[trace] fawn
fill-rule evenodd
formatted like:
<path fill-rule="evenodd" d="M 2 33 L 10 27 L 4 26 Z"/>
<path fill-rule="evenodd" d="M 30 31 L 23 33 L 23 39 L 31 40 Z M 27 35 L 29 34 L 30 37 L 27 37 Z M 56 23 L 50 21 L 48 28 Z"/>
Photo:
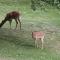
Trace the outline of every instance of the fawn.
<path fill-rule="evenodd" d="M 39 43 L 41 39 L 42 45 L 42 50 L 43 48 L 43 41 L 45 34 L 44 32 L 32 32 L 32 38 L 36 39 L 35 40 L 35 47 L 37 47 L 38 49 L 39 45 Z"/>

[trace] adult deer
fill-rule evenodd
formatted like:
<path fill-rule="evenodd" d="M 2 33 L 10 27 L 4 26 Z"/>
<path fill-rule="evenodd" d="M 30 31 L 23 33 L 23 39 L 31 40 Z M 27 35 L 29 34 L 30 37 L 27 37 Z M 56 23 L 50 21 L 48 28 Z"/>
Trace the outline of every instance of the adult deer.
<path fill-rule="evenodd" d="M 19 18 L 21 14 L 20 13 L 16 11 L 12 11 L 12 12 L 7 13 L 4 19 L 0 24 L 0 29 L 4 24 L 5 23 L 7 22 L 5 21 L 9 21 L 10 25 L 10 29 L 11 28 L 11 24 L 13 19 L 14 19 L 16 23 L 16 27 L 15 30 L 17 27 L 18 21 L 20 25 L 20 30 L 21 28 L 21 23 Z"/>
<path fill-rule="evenodd" d="M 39 43 L 41 39 L 42 45 L 42 50 L 43 48 L 43 41 L 45 34 L 44 32 L 32 32 L 32 38 L 36 39 L 35 40 L 35 47 L 37 47 L 38 49 L 39 45 Z"/>

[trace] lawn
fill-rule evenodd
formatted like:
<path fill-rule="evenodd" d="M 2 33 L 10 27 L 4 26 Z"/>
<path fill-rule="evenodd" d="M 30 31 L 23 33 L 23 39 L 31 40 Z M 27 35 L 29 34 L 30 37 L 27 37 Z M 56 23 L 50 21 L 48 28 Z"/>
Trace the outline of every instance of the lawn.
<path fill-rule="evenodd" d="M 39 9 L 35 10 L 37 11 L 32 11 L 30 8 L 30 4 L 26 5 L 28 4 L 25 4 L 21 3 L 21 4 L 6 2 L 7 0 L 4 2 L 2 1 L 4 0 L 1 0 L 0 7 L 1 8 L 0 11 L 0 22 L 3 20 L 6 14 L 7 13 L 14 10 L 19 11 L 21 13 L 21 17 L 22 27 L 21 32 L 19 29 L 19 25 L 17 29 L 18 30 L 14 30 L 15 26 L 15 21 L 12 22 L 12 27 L 10 30 L 9 27 L 10 27 L 8 22 L 6 22 L 2 28 L 0 30 L 0 59 L 3 60 L 10 60 L 8 59 L 13 60 L 60 60 L 60 11 L 55 8 L 46 8 L 46 11 L 42 11 Z M 43 31 L 47 34 L 45 34 L 44 43 L 44 47 L 43 51 L 41 48 L 35 48 L 34 43 L 34 41 L 31 36 L 32 31 Z"/>

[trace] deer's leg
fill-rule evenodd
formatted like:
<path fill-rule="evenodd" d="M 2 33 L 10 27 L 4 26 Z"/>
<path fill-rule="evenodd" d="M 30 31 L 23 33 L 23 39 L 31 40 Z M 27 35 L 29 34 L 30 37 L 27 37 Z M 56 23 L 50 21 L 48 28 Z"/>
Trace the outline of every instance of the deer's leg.
<path fill-rule="evenodd" d="M 44 37 L 42 38 L 41 39 L 42 44 L 42 48 L 43 50 L 43 46 L 44 40 L 43 42 Z"/>
<path fill-rule="evenodd" d="M 35 48 L 37 45 L 37 43 L 35 39 Z"/>
<path fill-rule="evenodd" d="M 21 22 L 19 18 L 18 19 L 20 26 L 20 30 L 21 28 Z"/>
<path fill-rule="evenodd" d="M 36 37 L 35 43 L 35 47 L 39 48 L 37 47 L 39 47 L 38 44 L 38 39 Z"/>
<path fill-rule="evenodd" d="M 10 25 L 10 30 L 11 28 L 11 26 L 12 20 L 9 21 Z"/>
<path fill-rule="evenodd" d="M 15 28 L 16 30 L 18 22 L 16 18 L 15 20 L 16 24 L 16 28 Z"/>

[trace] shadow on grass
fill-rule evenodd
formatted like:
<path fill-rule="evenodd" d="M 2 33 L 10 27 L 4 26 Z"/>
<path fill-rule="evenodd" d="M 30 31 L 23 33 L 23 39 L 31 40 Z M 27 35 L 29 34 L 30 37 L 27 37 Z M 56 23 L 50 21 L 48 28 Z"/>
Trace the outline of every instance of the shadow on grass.
<path fill-rule="evenodd" d="M 28 39 L 23 37 L 24 36 L 24 32 L 17 30 L 19 31 L 13 30 L 12 29 L 10 30 L 11 29 L 1 28 L 0 31 L 0 41 L 4 40 L 2 41 L 6 42 L 7 40 L 11 45 L 11 43 L 15 45 L 16 47 L 20 47 L 20 46 L 28 48 L 28 47 L 31 48 L 29 47 L 33 48 L 34 47 L 33 42 Z"/>

